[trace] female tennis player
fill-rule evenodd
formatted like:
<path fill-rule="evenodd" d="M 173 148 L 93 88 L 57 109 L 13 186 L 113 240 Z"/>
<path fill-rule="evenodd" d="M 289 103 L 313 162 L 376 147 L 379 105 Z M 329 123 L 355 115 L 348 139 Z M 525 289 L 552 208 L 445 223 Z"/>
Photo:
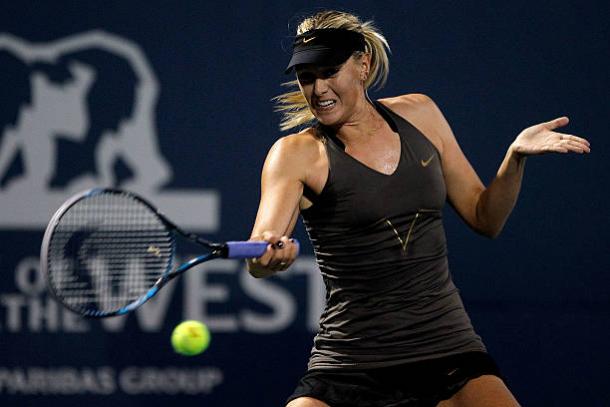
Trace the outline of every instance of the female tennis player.
<path fill-rule="evenodd" d="M 388 74 L 387 42 L 378 29 L 351 14 L 324 10 L 306 19 L 299 25 L 287 71 L 295 71 L 298 90 L 277 97 L 278 108 L 284 112 L 283 130 L 311 123 L 305 130 L 279 139 L 270 150 L 262 172 L 262 196 L 251 239 L 270 241 L 266 254 L 258 260 L 248 260 L 249 273 L 258 278 L 289 268 L 298 250 L 289 238 L 300 212 L 308 232 L 327 288 L 327 302 L 314 343 L 307 371 L 288 400 L 288 407 L 319 406 L 518 406 L 517 401 L 506 386 L 499 371 L 470 322 L 448 269 L 446 244 L 441 212 L 447 199 L 472 230 L 492 238 L 498 235 L 516 202 L 527 156 L 549 153 L 588 153 L 590 149 L 586 139 L 554 131 L 569 122 L 565 116 L 524 129 L 510 146 L 494 180 L 486 188 L 462 152 L 445 118 L 432 100 L 423 94 L 407 94 L 371 102 L 367 95 L 368 87 L 383 84 Z"/>

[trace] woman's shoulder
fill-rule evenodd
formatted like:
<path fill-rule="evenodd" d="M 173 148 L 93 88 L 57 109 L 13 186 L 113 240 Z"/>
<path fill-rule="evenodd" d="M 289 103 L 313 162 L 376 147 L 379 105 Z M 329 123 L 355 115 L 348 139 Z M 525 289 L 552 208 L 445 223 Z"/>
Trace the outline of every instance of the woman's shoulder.
<path fill-rule="evenodd" d="M 433 110 L 437 108 L 433 100 L 427 95 L 419 93 L 412 93 L 410 94 L 405 94 L 397 96 L 379 99 L 380 102 L 397 113 L 403 116 L 410 116 L 415 115 L 430 114 Z"/>
<path fill-rule="evenodd" d="M 440 110 L 433 100 L 427 95 L 416 93 L 381 99 L 378 101 L 405 119 L 418 129 L 441 151 L 443 150 L 443 140 L 446 136 L 446 130 L 447 124 Z"/>
<path fill-rule="evenodd" d="M 286 152 L 303 154 L 308 152 L 312 153 L 320 150 L 320 147 L 322 143 L 322 139 L 314 127 L 310 127 L 296 133 L 290 134 L 282 137 L 276 141 L 275 145 Z"/>
<path fill-rule="evenodd" d="M 321 187 L 316 187 L 317 184 L 323 185 L 323 175 L 328 172 L 327 168 L 328 164 L 326 160 L 326 156 L 322 139 L 316 135 L 316 128 L 310 128 L 299 132 L 282 137 L 275 142 L 268 155 L 264 166 L 263 173 L 273 177 L 298 180 L 306 184 L 315 191 L 321 190 Z"/>
<path fill-rule="evenodd" d="M 282 161 L 290 162 L 297 165 L 298 163 L 307 164 L 318 159 L 324 151 L 323 142 L 317 133 L 315 128 L 307 128 L 297 133 L 289 134 L 278 139 L 274 144 L 270 151 L 270 156 L 277 156 L 282 157 Z"/>

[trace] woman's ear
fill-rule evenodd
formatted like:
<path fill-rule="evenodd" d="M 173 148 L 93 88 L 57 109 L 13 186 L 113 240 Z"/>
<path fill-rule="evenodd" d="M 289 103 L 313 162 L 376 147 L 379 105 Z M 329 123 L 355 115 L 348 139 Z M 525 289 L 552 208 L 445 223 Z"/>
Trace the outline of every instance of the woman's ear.
<path fill-rule="evenodd" d="M 368 78 L 370 70 L 370 53 L 366 53 L 362 55 L 360 62 L 360 77 L 362 81 L 364 81 Z"/>

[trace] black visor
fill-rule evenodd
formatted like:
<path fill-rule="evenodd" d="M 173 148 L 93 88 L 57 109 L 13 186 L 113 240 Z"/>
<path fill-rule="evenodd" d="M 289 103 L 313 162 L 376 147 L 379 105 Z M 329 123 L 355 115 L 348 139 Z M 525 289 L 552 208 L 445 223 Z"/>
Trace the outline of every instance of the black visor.
<path fill-rule="evenodd" d="M 354 31 L 343 29 L 314 29 L 306 32 L 296 37 L 293 44 L 293 52 L 291 60 L 286 68 L 285 73 L 289 73 L 296 65 L 305 64 L 313 64 L 327 66 L 333 66 L 338 65 L 344 62 L 356 51 L 365 51 L 365 43 L 364 36 L 360 33 Z"/>

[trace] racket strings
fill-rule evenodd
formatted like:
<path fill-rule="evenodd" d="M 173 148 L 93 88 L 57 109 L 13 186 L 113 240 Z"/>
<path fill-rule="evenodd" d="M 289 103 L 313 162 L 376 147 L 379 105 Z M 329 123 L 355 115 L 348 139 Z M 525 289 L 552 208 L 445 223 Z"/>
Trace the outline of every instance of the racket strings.
<path fill-rule="evenodd" d="M 59 220 L 49 245 L 49 281 L 55 294 L 71 307 L 85 312 L 113 312 L 139 299 L 170 269 L 174 246 L 173 236 L 154 211 L 131 195 L 107 192 L 82 199 L 73 205 Z"/>

